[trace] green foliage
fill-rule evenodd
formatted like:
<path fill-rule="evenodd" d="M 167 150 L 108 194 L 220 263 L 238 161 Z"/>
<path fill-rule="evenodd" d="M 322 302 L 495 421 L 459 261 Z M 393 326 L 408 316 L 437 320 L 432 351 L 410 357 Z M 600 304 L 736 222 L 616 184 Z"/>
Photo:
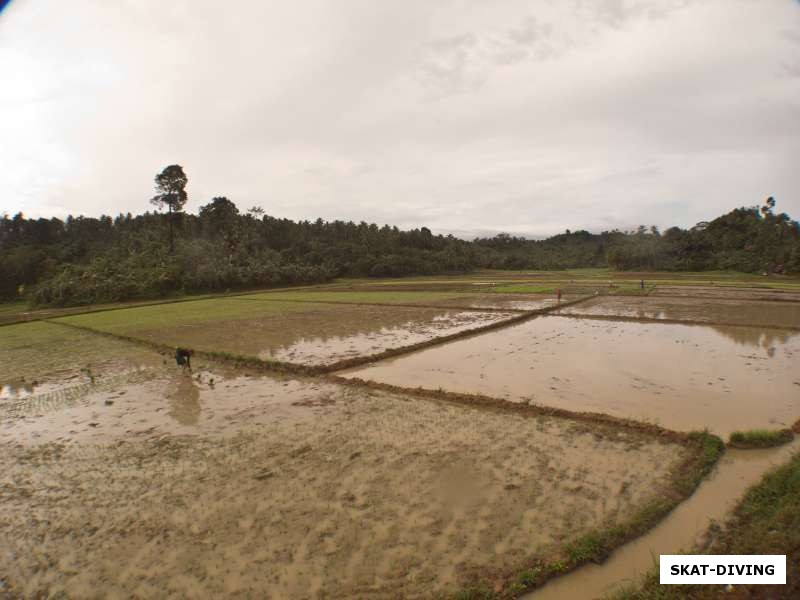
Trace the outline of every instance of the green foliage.
<path fill-rule="evenodd" d="M 566 551 L 570 561 L 577 565 L 588 561 L 599 562 L 606 557 L 610 550 L 608 542 L 612 536 L 604 535 L 603 532 L 591 532 L 576 540 L 567 546 Z"/>
<path fill-rule="evenodd" d="M 607 266 L 621 271 L 684 271 L 733 270 L 750 273 L 800 273 L 800 226 L 784 213 L 774 214 L 775 199 L 769 199 L 762 207 L 739 208 L 708 223 L 701 223 L 687 231 L 674 226 L 661 234 L 656 227 L 647 228 L 642 225 L 634 232 L 607 231 L 596 235 L 585 231 L 568 232 L 543 240 L 528 240 L 503 234 L 487 239 L 474 240 L 481 250 L 477 255 L 479 266 L 503 269 L 563 269 Z"/>
<path fill-rule="evenodd" d="M 676 271 L 733 270 L 752 273 L 800 273 L 800 227 L 784 213 L 776 215 L 771 212 L 775 201 L 762 207 L 739 208 L 708 223 L 702 223 L 689 230 L 684 230 L 674 227 L 661 234 L 639 230 L 636 234 L 617 239 L 610 245 L 607 255 L 609 266 L 619 270 L 659 270 Z"/>
<path fill-rule="evenodd" d="M 155 180 L 157 195 L 151 199 L 151 203 L 160 208 L 166 206 L 168 210 L 169 245 L 171 254 L 174 250 L 174 223 L 176 214 L 180 213 L 188 198 L 185 188 L 188 182 L 188 178 L 180 165 L 169 165 L 160 173 L 156 175 Z"/>
<path fill-rule="evenodd" d="M 0 299 L 28 298 L 36 305 L 65 306 L 164 297 L 169 295 L 324 282 L 339 276 L 405 276 L 414 274 L 461 273 L 471 269 L 474 263 L 469 243 L 447 236 L 434 236 L 422 229 L 402 232 L 395 228 L 340 222 L 296 222 L 269 217 L 255 218 L 252 211 L 244 216 L 226 198 L 216 198 L 208 205 L 201 208 L 199 216 L 175 214 L 176 234 L 174 251 L 170 251 L 163 215 L 147 213 L 139 216 L 121 215 L 115 219 L 108 217 L 29 220 L 20 215 L 0 219 Z"/>
<path fill-rule="evenodd" d="M 524 570 L 519 574 L 518 579 L 519 583 L 525 588 L 523 589 L 531 588 L 537 585 L 542 575 L 542 567 L 538 565 Z"/>
<path fill-rule="evenodd" d="M 672 228 L 663 233 L 641 227 L 636 232 L 568 232 L 543 240 L 528 240 L 504 234 L 471 242 L 434 234 L 424 227 L 408 231 L 373 224 L 336 221 L 297 222 L 266 216 L 257 206 L 243 215 L 229 199 L 217 196 L 195 216 L 180 212 L 185 200 L 185 173 L 159 174 L 157 202 L 168 207 L 170 214 L 119 215 L 115 218 L 26 219 L 20 214 L 0 218 L 0 300 L 30 299 L 34 304 L 64 306 L 164 297 L 170 295 L 325 282 L 337 277 L 403 277 L 466 272 L 479 267 L 507 269 L 591 269 L 700 271 L 733 269 L 751 273 L 774 272 L 800 273 L 800 228 L 785 214 L 774 215 L 770 206 L 737 209 L 707 224 L 688 230 Z M 540 286 L 527 284 L 495 291 L 552 291 L 561 284 L 545 282 Z"/>
<path fill-rule="evenodd" d="M 780 430 L 754 430 L 733 432 L 730 436 L 730 445 L 739 448 L 767 448 L 782 445 L 791 442 L 795 436 L 790 429 L 782 429 Z"/>
<path fill-rule="evenodd" d="M 467 588 L 458 592 L 452 596 L 452 600 L 492 600 L 498 597 L 488 586 L 476 585 Z"/>

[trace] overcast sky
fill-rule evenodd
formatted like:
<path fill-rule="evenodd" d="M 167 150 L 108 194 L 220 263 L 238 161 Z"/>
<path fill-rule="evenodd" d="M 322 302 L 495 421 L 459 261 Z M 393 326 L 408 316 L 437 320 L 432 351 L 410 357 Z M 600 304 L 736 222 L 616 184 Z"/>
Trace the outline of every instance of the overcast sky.
<path fill-rule="evenodd" d="M 796 0 L 379 0 L 169 0 L 13 0 L 0 15 L 0 211 L 35 216 L 95 215 L 150 210 L 154 175 L 168 164 L 181 163 L 189 178 L 189 212 L 223 194 L 243 209 L 259 204 L 268 214 L 296 219 L 366 220 L 461 234 L 503 231 L 537 236 L 584 228 L 596 231 L 647 224 L 687 226 L 773 194 L 780 209 L 800 218 L 800 3 Z"/>

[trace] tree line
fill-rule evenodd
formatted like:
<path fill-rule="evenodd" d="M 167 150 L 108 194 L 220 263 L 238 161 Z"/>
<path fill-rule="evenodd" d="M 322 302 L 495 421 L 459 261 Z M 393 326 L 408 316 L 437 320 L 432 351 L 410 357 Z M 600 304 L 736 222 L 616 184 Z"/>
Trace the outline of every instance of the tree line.
<path fill-rule="evenodd" d="M 504 235 L 467 241 L 435 234 L 425 227 L 404 231 L 385 225 L 336 221 L 295 221 L 268 216 L 259 206 L 243 212 L 229 199 L 216 196 L 195 215 L 184 213 L 187 178 L 180 165 L 170 165 L 156 176 L 153 204 L 167 211 L 131 215 L 27 219 L 20 213 L 0 218 L 0 300 L 26 299 L 34 305 L 73 305 L 159 297 L 177 294 L 324 282 L 341 276 L 378 277 L 462 273 L 478 268 L 519 269 L 556 269 L 609 266 L 620 270 L 688 270 L 729 269 L 750 272 L 800 272 L 800 226 L 783 213 L 776 214 L 771 197 L 762 207 L 741 208 L 688 230 L 673 227 L 662 234 L 654 227 L 628 232 L 567 232 L 540 241 Z"/>
<path fill-rule="evenodd" d="M 786 214 L 775 212 L 775 200 L 770 196 L 763 205 L 738 208 L 709 222 L 702 222 L 689 229 L 672 227 L 661 233 L 658 228 L 641 226 L 636 231 L 624 232 L 616 230 L 596 234 L 585 231 L 567 232 L 542 240 L 529 240 L 501 234 L 492 238 L 475 240 L 474 244 L 493 251 L 481 260 L 481 266 L 504 269 L 550 269 L 606 267 L 621 271 L 690 271 L 729 270 L 752 273 L 785 274 L 800 273 L 800 225 Z"/>

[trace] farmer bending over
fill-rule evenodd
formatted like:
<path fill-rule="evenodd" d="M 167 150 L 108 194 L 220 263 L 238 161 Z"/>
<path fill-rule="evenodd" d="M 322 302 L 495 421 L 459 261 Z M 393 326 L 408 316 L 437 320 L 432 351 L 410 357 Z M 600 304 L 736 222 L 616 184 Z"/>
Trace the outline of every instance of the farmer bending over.
<path fill-rule="evenodd" d="M 176 348 L 175 357 L 177 365 L 181 366 L 183 372 L 187 369 L 191 371 L 190 357 L 193 355 L 194 351 L 190 349 L 186 349 L 178 347 Z"/>

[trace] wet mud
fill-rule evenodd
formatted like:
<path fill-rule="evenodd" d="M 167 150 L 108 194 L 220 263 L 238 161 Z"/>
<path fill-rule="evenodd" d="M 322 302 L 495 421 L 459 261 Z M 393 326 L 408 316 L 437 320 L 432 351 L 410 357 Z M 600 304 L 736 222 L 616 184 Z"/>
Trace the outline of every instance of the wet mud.
<path fill-rule="evenodd" d="M 652 437 L 600 426 L 591 429 L 563 419 L 519 416 L 309 380 L 219 375 L 213 385 L 206 371 L 200 379 L 177 375 L 129 384 L 94 393 L 76 407 L 41 409 L 41 413 L 4 418 L 0 457 L 0 540 L 0 566 L 7 586 L 17 595 L 122 598 L 160 595 L 294 598 L 327 597 L 396 598 L 456 592 L 473 574 L 517 567 L 535 552 L 544 552 L 589 529 L 624 519 L 668 486 L 670 471 L 686 450 Z"/>
<path fill-rule="evenodd" d="M 545 316 L 508 328 L 438 346 L 409 355 L 342 372 L 341 375 L 397 385 L 478 394 L 581 412 L 594 412 L 655 423 L 672 430 L 687 431 L 708 428 L 725 439 L 733 430 L 790 427 L 800 415 L 800 377 L 795 366 L 800 355 L 800 332 L 742 327 L 718 327 L 607 321 Z"/>

